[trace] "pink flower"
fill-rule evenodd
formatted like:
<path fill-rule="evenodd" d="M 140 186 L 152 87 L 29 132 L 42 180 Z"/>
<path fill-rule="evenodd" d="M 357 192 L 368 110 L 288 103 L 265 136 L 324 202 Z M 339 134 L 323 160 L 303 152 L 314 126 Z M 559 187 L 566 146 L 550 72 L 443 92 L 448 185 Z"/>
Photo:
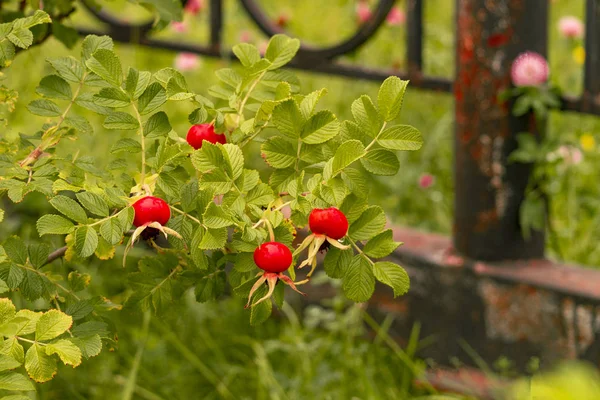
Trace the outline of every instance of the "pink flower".
<path fill-rule="evenodd" d="M 240 34 L 239 38 L 239 42 L 247 43 L 252 41 L 252 36 L 250 32 L 246 30 L 243 30 Z"/>
<path fill-rule="evenodd" d="M 367 22 L 371 17 L 372 13 L 371 11 L 368 3 L 364 1 L 359 1 L 359 2 L 356 7 L 356 15 L 358 19 L 358 20 L 361 24 Z"/>
<path fill-rule="evenodd" d="M 199 67 L 199 58 L 196 54 L 192 53 L 188 53 L 182 52 L 183 53 L 178 53 L 176 57 L 174 62 L 175 68 L 181 71 L 190 71 L 195 69 Z"/>
<path fill-rule="evenodd" d="M 263 58 L 266 53 L 268 45 L 268 42 L 263 40 L 258 46 L 259 53 L 260 53 Z"/>
<path fill-rule="evenodd" d="M 433 185 L 435 182 L 435 177 L 430 174 L 422 174 L 419 180 L 419 185 L 421 188 L 426 189 Z"/>
<path fill-rule="evenodd" d="M 173 21 L 171 24 L 171 26 L 172 30 L 178 33 L 183 33 L 187 31 L 187 24 L 186 26 L 185 22 L 181 22 Z"/>
<path fill-rule="evenodd" d="M 563 145 L 558 148 L 557 152 L 560 158 L 561 158 L 568 164 L 572 165 L 576 165 L 581 163 L 583 159 L 583 155 L 580 149 L 570 146 Z"/>
<path fill-rule="evenodd" d="M 188 0 L 184 8 L 184 11 L 191 14 L 195 15 L 197 14 L 204 9 L 204 0 Z"/>
<path fill-rule="evenodd" d="M 514 61 L 511 68 L 511 77 L 514 85 L 518 87 L 525 86 L 539 86 L 543 84 L 548 80 L 549 72 L 549 67 L 545 58 L 539 54 L 534 52 L 524 52 L 517 57 Z"/>
<path fill-rule="evenodd" d="M 582 38 L 584 34 L 584 25 L 580 19 L 576 17 L 572 16 L 566 16 L 559 19 L 558 28 L 562 36 L 573 39 Z"/>
<path fill-rule="evenodd" d="M 403 25 L 406 21 L 406 15 L 402 9 L 394 5 L 386 17 L 386 21 L 389 25 L 394 26 Z"/>

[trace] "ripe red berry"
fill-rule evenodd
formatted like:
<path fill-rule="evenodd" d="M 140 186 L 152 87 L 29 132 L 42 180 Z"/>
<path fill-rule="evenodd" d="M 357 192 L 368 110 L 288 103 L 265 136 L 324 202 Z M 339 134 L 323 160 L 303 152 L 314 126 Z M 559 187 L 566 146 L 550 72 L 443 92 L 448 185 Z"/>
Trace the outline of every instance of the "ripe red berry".
<path fill-rule="evenodd" d="M 292 253 L 288 247 L 281 243 L 277 242 L 267 242 L 259 246 L 254 252 L 254 261 L 259 268 L 267 272 L 274 273 L 280 273 L 288 269 L 292 263 L 293 260 Z"/>
<path fill-rule="evenodd" d="M 346 216 L 338 209 L 334 207 L 331 207 L 326 209 L 319 209 L 317 208 L 312 210 L 309 216 L 309 225 L 312 232 L 316 234 L 323 234 L 333 239 L 338 240 L 345 236 L 348 230 L 348 222 Z"/>
<path fill-rule="evenodd" d="M 151 196 L 147 196 L 135 202 L 133 206 L 135 213 L 133 224 L 137 227 L 153 222 L 157 222 L 162 225 L 164 225 L 169 221 L 171 213 L 169 206 L 165 201 L 157 197 Z"/>
<path fill-rule="evenodd" d="M 192 147 L 197 150 L 201 148 L 203 141 L 207 141 L 213 144 L 219 143 L 224 144 L 226 143 L 226 136 L 223 134 L 219 134 L 215 133 L 214 126 L 211 124 L 196 124 L 191 127 L 188 132 L 186 139 L 188 143 Z"/>

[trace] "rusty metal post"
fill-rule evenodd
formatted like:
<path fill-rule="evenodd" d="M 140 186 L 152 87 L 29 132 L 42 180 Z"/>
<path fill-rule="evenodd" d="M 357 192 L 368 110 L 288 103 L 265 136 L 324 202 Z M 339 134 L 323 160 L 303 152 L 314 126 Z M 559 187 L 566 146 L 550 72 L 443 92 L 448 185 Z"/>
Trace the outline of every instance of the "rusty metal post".
<path fill-rule="evenodd" d="M 535 51 L 543 55 L 547 54 L 547 32 L 548 0 L 456 0 L 457 23 L 456 78 L 454 87 L 456 124 L 455 131 L 455 200 L 454 245 L 459 253 L 470 258 L 491 261 L 506 259 L 537 258 L 544 255 L 544 232 L 533 232 L 529 240 L 523 239 L 519 222 L 519 211 L 532 166 L 507 162 L 508 155 L 517 147 L 516 136 L 519 132 L 532 130 L 530 118 L 512 118 L 509 105 L 498 102 L 498 95 L 510 86 L 510 66 L 515 57 L 523 51 Z"/>

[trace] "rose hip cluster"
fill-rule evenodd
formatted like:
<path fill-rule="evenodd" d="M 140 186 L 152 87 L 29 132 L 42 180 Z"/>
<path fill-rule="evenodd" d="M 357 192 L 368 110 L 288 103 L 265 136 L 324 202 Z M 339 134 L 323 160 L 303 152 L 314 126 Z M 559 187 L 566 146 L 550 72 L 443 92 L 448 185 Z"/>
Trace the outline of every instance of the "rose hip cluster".
<path fill-rule="evenodd" d="M 296 284 L 291 278 L 283 274 L 287 270 L 293 265 L 294 256 L 299 254 L 308 247 L 308 256 L 297 268 L 302 268 L 307 265 L 311 265 L 311 269 L 307 275 L 307 279 L 297 284 L 308 282 L 317 264 L 316 256 L 319 251 L 332 245 L 340 249 L 348 249 L 339 240 L 346 236 L 349 224 L 345 215 L 338 209 L 334 207 L 324 209 L 313 209 L 309 216 L 309 227 L 312 233 L 307 237 L 294 253 L 283 243 L 276 242 L 272 236 L 271 241 L 263 243 L 255 249 L 253 257 L 255 263 L 263 272 L 257 275 L 258 279 L 251 289 L 248 299 L 247 307 L 258 304 L 270 298 L 275 290 L 276 284 L 280 281 L 289 286 L 298 293 L 304 294 L 297 289 Z M 151 238 L 160 232 L 181 237 L 177 232 L 165 226 L 169 221 L 171 214 L 170 206 L 162 199 L 148 195 L 136 201 L 132 206 L 135 212 L 133 224 L 136 228 L 132 237 L 130 244 L 126 250 L 125 255 L 138 237 L 147 229 L 146 238 Z M 200 149 L 205 141 L 213 144 L 220 143 L 224 145 L 227 141 L 225 135 L 216 133 L 213 124 L 196 124 L 189 129 L 186 139 L 189 145 L 196 150 Z M 266 282 L 268 289 L 267 294 L 251 304 L 253 294 Z"/>

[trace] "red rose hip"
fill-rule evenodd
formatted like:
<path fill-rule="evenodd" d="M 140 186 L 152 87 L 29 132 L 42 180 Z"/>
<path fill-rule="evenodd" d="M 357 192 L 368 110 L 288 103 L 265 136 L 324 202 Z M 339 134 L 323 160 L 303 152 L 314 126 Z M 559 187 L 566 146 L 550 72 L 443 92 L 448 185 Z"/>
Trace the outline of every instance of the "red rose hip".
<path fill-rule="evenodd" d="M 133 206 L 135 213 L 133 224 L 138 227 L 154 222 L 158 222 L 159 224 L 164 225 L 169 221 L 171 213 L 169 206 L 164 200 L 153 196 L 147 196 L 135 202 Z"/>
<path fill-rule="evenodd" d="M 292 263 L 293 260 L 292 253 L 288 247 L 281 243 L 277 242 L 266 242 L 259 246 L 254 252 L 254 261 L 258 267 L 266 272 L 273 273 L 280 273 L 288 269 Z"/>
<path fill-rule="evenodd" d="M 213 144 L 219 143 L 224 144 L 226 143 L 226 136 L 223 134 L 219 134 L 215 133 L 214 126 L 211 124 L 196 124 L 191 127 L 188 132 L 186 139 L 188 143 L 192 147 L 197 150 L 202 147 L 203 141 L 207 141 Z"/>
<path fill-rule="evenodd" d="M 330 238 L 337 240 L 343 238 L 346 234 L 348 230 L 348 221 L 344 214 L 338 209 L 334 207 L 332 207 L 325 209 L 319 209 L 317 208 L 312 210 L 309 216 L 309 226 L 312 232 L 316 234 L 323 234 Z"/>

